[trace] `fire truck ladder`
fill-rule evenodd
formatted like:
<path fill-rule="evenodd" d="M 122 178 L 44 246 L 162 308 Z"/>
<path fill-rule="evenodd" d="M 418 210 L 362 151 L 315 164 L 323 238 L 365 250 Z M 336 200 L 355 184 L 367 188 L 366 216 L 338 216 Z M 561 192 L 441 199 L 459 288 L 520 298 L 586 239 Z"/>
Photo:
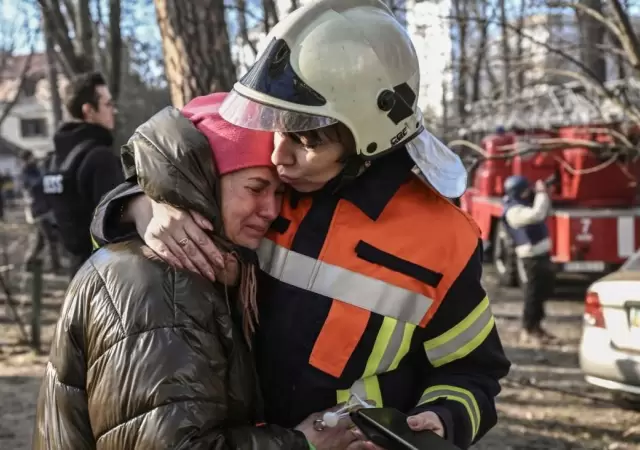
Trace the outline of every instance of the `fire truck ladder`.
<path fill-rule="evenodd" d="M 482 100 L 467 106 L 470 115 L 467 129 L 474 133 L 493 133 L 499 126 L 507 130 L 517 128 L 525 130 L 546 129 L 562 126 L 597 124 L 602 125 L 623 122 L 629 118 L 628 111 L 640 112 L 640 81 L 634 78 L 628 78 L 605 83 L 608 94 L 595 87 L 587 86 L 579 82 L 573 82 L 561 85 L 538 85 L 524 90 L 521 94 L 513 96 L 508 99 Z"/>
<path fill-rule="evenodd" d="M 640 126 L 640 80 L 629 78 L 605 83 L 606 91 L 592 87 L 585 87 L 582 83 L 574 82 L 561 85 L 539 85 L 526 90 L 521 94 L 507 100 L 483 100 L 467 106 L 470 112 L 469 128 L 465 129 L 465 136 L 448 143 L 450 147 L 461 149 L 466 156 L 471 156 L 463 150 L 471 150 L 473 155 L 467 165 L 471 168 L 487 159 L 508 159 L 518 155 L 556 150 L 565 147 L 583 147 L 599 152 L 606 160 L 594 167 L 580 170 L 574 169 L 565 162 L 559 161 L 564 168 L 571 173 L 593 173 L 619 161 L 622 154 L 626 153 L 634 159 L 640 157 L 639 147 L 620 131 L 616 125 L 632 122 Z M 612 138 L 612 143 L 600 143 L 584 139 L 548 138 L 532 135 L 527 135 L 526 131 L 550 130 L 557 127 L 578 126 L 588 126 L 591 131 L 604 134 L 609 134 Z M 506 131 L 518 129 L 526 132 L 515 144 L 502 146 L 502 154 L 489 156 L 480 146 L 470 140 L 472 135 L 478 136 L 495 133 L 498 128 L 502 128 Z"/>

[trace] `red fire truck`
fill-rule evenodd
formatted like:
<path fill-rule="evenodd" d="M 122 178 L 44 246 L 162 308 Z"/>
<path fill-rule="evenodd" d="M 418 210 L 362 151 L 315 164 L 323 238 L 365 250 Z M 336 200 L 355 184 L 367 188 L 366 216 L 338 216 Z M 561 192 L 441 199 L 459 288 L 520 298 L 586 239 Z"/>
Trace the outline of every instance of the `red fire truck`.
<path fill-rule="evenodd" d="M 525 127 L 505 127 L 481 139 L 479 148 L 470 143 L 482 156 L 475 168 L 471 170 L 468 190 L 460 200 L 461 205 L 476 221 L 481 229 L 487 257 L 492 260 L 501 284 L 511 286 L 519 284 L 519 278 L 513 245 L 503 224 L 503 182 L 509 175 L 523 175 L 533 183 L 537 180 L 554 180 L 549 184 L 553 207 L 548 222 L 552 243 L 552 259 L 559 272 L 586 273 L 598 276 L 614 270 L 640 247 L 640 205 L 637 181 L 640 177 L 640 160 L 634 142 L 638 142 L 638 134 L 630 131 L 631 127 L 618 118 L 606 117 L 601 108 L 588 107 L 585 115 L 585 103 L 579 101 L 575 84 L 551 89 L 539 98 L 527 98 L 525 112 L 532 118 L 542 118 L 547 123 L 535 123 Z M 512 124 L 514 115 L 518 113 L 518 105 L 510 105 Z M 537 102 L 537 109 L 531 105 Z M 484 118 L 491 114 L 487 111 Z"/>

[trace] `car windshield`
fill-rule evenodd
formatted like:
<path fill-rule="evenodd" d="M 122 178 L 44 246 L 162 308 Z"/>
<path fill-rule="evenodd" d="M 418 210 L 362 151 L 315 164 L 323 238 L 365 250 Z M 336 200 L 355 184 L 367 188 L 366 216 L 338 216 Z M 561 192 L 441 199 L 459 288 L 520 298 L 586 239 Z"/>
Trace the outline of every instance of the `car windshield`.
<path fill-rule="evenodd" d="M 638 251 L 631 256 L 630 256 L 620 269 L 620 270 L 627 271 L 640 271 L 640 251 Z"/>

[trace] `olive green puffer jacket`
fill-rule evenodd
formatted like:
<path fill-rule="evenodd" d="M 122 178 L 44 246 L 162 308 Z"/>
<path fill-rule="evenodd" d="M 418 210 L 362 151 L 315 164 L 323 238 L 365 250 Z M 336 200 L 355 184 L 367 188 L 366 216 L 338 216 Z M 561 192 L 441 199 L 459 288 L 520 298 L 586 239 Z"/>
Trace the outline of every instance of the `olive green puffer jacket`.
<path fill-rule="evenodd" d="M 309 449 L 303 433 L 269 425 L 255 426 L 261 419 L 261 403 L 252 357 L 232 312 L 234 301 L 225 297 L 224 289 L 193 273 L 174 269 L 159 259 L 138 239 L 107 246 L 93 254 L 77 274 L 68 289 L 55 334 L 39 397 L 33 448 L 39 450 L 250 449 L 254 450 Z M 140 186 L 153 198 L 200 212 L 221 230 L 218 187 L 208 142 L 189 121 L 172 108 L 167 108 L 142 125 L 123 149 L 123 164 L 134 164 Z"/>

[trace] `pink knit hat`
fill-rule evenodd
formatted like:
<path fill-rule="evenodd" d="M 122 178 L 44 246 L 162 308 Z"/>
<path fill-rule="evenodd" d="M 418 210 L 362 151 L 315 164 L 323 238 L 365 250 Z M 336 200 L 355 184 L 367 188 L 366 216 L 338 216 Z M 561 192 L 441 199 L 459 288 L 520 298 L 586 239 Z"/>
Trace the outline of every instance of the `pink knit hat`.
<path fill-rule="evenodd" d="M 221 105 L 228 93 L 224 92 L 219 92 L 195 98 L 182 108 L 181 113 L 193 123 L 208 139 L 215 161 L 217 169 L 220 175 L 251 167 L 272 166 L 271 157 L 274 148 L 273 139 L 273 133 L 242 128 L 225 121 L 218 112 Z"/>

